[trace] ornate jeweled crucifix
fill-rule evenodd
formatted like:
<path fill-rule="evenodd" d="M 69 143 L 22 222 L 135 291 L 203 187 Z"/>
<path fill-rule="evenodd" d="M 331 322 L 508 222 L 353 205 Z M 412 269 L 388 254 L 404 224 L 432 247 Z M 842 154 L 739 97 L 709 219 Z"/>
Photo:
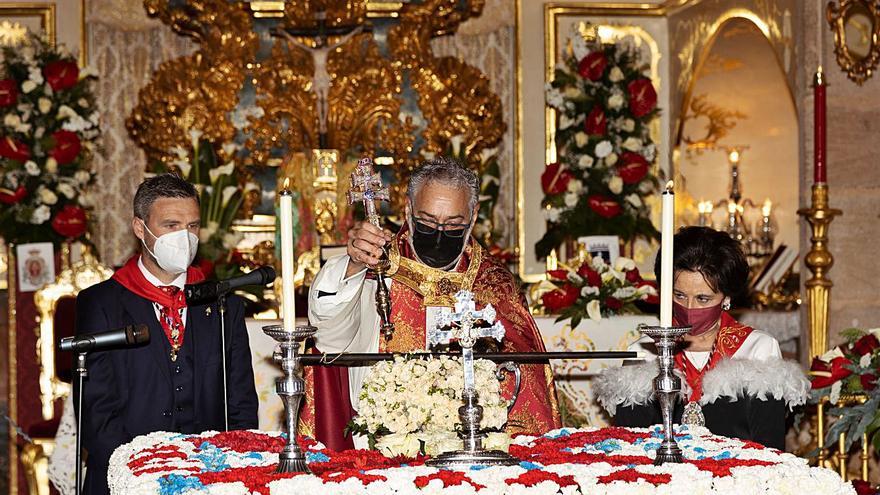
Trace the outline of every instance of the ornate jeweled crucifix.
<path fill-rule="evenodd" d="M 380 220 L 378 215 L 375 201 L 386 201 L 390 199 L 388 188 L 383 185 L 380 174 L 373 170 L 373 161 L 369 158 L 361 158 L 351 176 L 351 186 L 347 196 L 350 204 L 362 202 L 364 206 L 367 219 L 374 226 L 381 229 Z M 394 326 L 391 317 L 391 302 L 385 274 L 388 268 L 387 251 L 376 267 L 372 269 L 376 276 L 377 287 L 376 294 L 376 302 L 377 312 L 380 318 L 380 328 L 386 340 L 390 339 L 393 334 Z"/>
<path fill-rule="evenodd" d="M 443 308 L 438 315 L 435 327 L 430 329 L 428 335 L 428 346 L 432 347 L 439 344 L 447 344 L 456 340 L 462 348 L 462 358 L 464 369 L 464 391 L 474 391 L 473 347 L 478 339 L 491 337 L 500 342 L 505 334 L 505 329 L 502 323 L 496 320 L 496 312 L 490 303 L 483 310 L 477 311 L 472 292 L 461 290 L 455 296 L 456 301 L 453 309 Z M 487 326 L 481 327 L 474 326 L 479 321 L 485 322 Z"/>
<path fill-rule="evenodd" d="M 473 292 L 462 290 L 456 294 L 454 309 L 443 308 L 437 318 L 435 327 L 428 329 L 428 347 L 457 341 L 461 345 L 464 374 L 463 400 L 464 405 L 459 408 L 459 418 L 461 422 L 461 430 L 459 434 L 463 441 L 463 450 L 446 452 L 428 461 L 429 466 L 446 467 L 473 465 L 515 465 L 519 463 L 517 459 L 502 451 L 482 449 L 482 441 L 485 436 L 480 424 L 483 414 L 483 408 L 478 403 L 479 395 L 475 389 L 473 347 L 480 338 L 493 338 L 500 342 L 506 333 L 502 323 L 496 320 L 495 309 L 489 304 L 481 311 L 476 310 Z M 483 323 L 477 327 L 478 321 Z"/>

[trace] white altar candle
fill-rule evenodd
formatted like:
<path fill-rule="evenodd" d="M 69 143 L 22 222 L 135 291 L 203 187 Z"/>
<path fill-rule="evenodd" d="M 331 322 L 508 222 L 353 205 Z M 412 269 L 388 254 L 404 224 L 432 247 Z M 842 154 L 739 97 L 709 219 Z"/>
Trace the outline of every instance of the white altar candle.
<path fill-rule="evenodd" d="M 673 247 L 674 225 L 674 202 L 673 181 L 669 181 L 666 185 L 666 189 L 662 194 L 661 246 L 661 270 L 660 293 L 660 327 L 672 327 L 672 314 L 673 270 Z"/>
<path fill-rule="evenodd" d="M 282 305 L 283 327 L 286 332 L 291 332 L 295 330 L 294 269 L 295 265 L 293 238 L 293 216 L 292 212 L 293 202 L 292 192 L 288 188 L 288 179 L 285 179 L 284 188 L 280 193 L 280 202 L 279 206 L 280 222 L 281 255 L 282 275 Z"/>

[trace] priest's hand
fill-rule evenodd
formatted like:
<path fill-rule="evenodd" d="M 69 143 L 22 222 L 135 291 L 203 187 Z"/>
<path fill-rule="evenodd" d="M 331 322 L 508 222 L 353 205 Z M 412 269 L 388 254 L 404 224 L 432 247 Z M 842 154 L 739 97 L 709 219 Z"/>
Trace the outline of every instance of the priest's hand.
<path fill-rule="evenodd" d="M 347 250 L 350 260 L 347 270 L 346 278 L 362 270 L 365 266 L 371 268 L 375 267 L 379 262 L 383 254 L 383 249 L 385 245 L 391 241 L 393 237 L 390 231 L 381 229 L 368 222 L 358 222 L 348 233 L 349 240 L 347 246 Z"/>

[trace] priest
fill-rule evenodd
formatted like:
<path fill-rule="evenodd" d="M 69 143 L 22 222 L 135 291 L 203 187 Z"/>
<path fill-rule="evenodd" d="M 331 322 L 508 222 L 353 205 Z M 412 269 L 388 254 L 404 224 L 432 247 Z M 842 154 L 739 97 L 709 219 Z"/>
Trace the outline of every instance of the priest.
<path fill-rule="evenodd" d="M 512 275 L 500 261 L 492 257 L 471 235 L 478 214 L 479 180 L 476 174 L 447 157 L 428 160 L 410 176 L 404 225 L 395 236 L 364 221 L 350 230 L 346 254 L 328 260 L 316 277 L 309 294 L 309 320 L 318 330 L 314 339 L 319 352 L 339 353 L 409 352 L 426 349 L 426 328 L 431 328 L 441 307 L 452 307 L 455 294 L 460 290 L 473 291 L 478 307 L 493 304 L 506 330 L 501 352 L 545 351 L 542 338 Z M 356 414 L 361 387 L 369 367 L 319 368 L 314 371 L 313 390 L 307 391 L 307 404 L 304 419 L 319 440 L 336 449 L 352 447 L 352 440 L 343 436 L 343 431 L 349 419 Z M 509 417 L 509 432 L 541 433 L 561 426 L 550 365 L 521 365 L 523 376 L 521 391 Z M 375 303 L 376 281 L 367 269 L 378 264 L 385 249 L 390 262 L 391 317 L 396 329 L 388 340 L 382 335 Z"/>

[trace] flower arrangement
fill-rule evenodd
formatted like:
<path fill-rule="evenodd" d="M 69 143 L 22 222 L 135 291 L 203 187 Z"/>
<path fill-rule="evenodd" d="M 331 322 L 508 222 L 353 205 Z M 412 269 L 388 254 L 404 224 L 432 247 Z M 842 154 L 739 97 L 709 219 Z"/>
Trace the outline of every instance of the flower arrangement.
<path fill-rule="evenodd" d="M 431 455 L 460 448 L 461 442 L 455 432 L 459 420 L 458 409 L 462 404 L 463 375 L 461 359 L 442 356 L 436 359 L 410 359 L 402 357 L 374 365 L 362 388 L 357 415 L 349 425 L 349 431 L 368 436 L 371 445 L 390 457 L 401 455 L 412 457 L 420 453 Z M 486 360 L 475 360 L 474 365 L 475 387 L 480 392 L 480 404 L 483 408 L 482 428 L 496 431 L 489 434 L 484 444 L 491 448 L 506 448 L 510 437 L 498 431 L 507 423 L 508 402 L 502 398 L 499 383 L 495 375 L 495 364 Z"/>
<path fill-rule="evenodd" d="M 240 148 L 235 143 L 227 143 L 217 146 L 202 138 L 202 132 L 192 128 L 189 132 L 191 148 L 176 147 L 172 150 L 174 157 L 170 164 L 182 177 L 196 186 L 200 197 L 202 227 L 200 231 L 199 266 L 208 278 L 214 275 L 221 280 L 241 274 L 241 264 L 235 249 L 243 236 L 231 229 L 233 222 L 238 216 L 247 195 L 259 191 L 259 186 L 242 175 L 236 166 L 235 157 Z M 169 168 L 166 164 L 158 163 L 153 167 L 156 172 L 166 172 Z"/>
<path fill-rule="evenodd" d="M 655 282 L 643 279 L 633 260 L 619 256 L 611 266 L 600 256 L 591 257 L 587 254 L 585 260 L 579 263 L 576 269 L 562 264 L 563 268 L 549 271 L 548 276 L 552 289 L 541 296 L 541 306 L 551 313 L 559 313 L 558 321 L 571 319 L 571 325 L 575 328 L 585 317 L 599 322 L 603 316 L 637 313 L 641 312 L 635 305 L 635 301 L 644 301 L 650 304 L 659 304 Z"/>
<path fill-rule="evenodd" d="M 841 433 L 846 433 L 847 448 L 866 433 L 876 448 L 880 448 L 880 435 L 875 434 L 880 430 L 880 388 L 877 381 L 880 376 L 880 328 L 865 330 L 851 328 L 841 332 L 845 339 L 844 343 L 813 359 L 810 371 L 811 378 L 812 400 L 817 402 L 827 397 L 831 405 L 826 414 L 839 418 L 829 428 L 826 435 L 826 445 L 834 444 Z"/>
<path fill-rule="evenodd" d="M 660 236 L 650 220 L 650 213 L 643 199 L 657 191 L 658 181 L 651 170 L 656 157 L 656 147 L 650 136 L 650 123 L 659 113 L 656 93 L 636 50 L 626 43 L 608 44 L 587 41 L 576 31 L 571 39 L 571 48 L 556 69 L 553 80 L 546 89 L 546 102 L 559 113 L 556 139 L 559 161 L 547 165 L 541 177 L 544 196 L 542 204 L 549 229 L 536 245 L 537 256 L 544 257 L 567 239 L 588 235 L 617 235 L 626 241 L 637 237 L 656 238 Z"/>
<path fill-rule="evenodd" d="M 92 201 L 85 189 L 95 178 L 89 167 L 89 158 L 97 150 L 96 140 L 100 133 L 99 118 L 92 89 L 93 77 L 85 71 L 80 71 L 74 56 L 61 47 L 53 48 L 45 41 L 33 36 L 20 46 L 3 48 L 3 58 L 0 67 L 0 176 L 0 235 L 10 242 L 80 240 L 87 230 L 86 211 Z"/>

